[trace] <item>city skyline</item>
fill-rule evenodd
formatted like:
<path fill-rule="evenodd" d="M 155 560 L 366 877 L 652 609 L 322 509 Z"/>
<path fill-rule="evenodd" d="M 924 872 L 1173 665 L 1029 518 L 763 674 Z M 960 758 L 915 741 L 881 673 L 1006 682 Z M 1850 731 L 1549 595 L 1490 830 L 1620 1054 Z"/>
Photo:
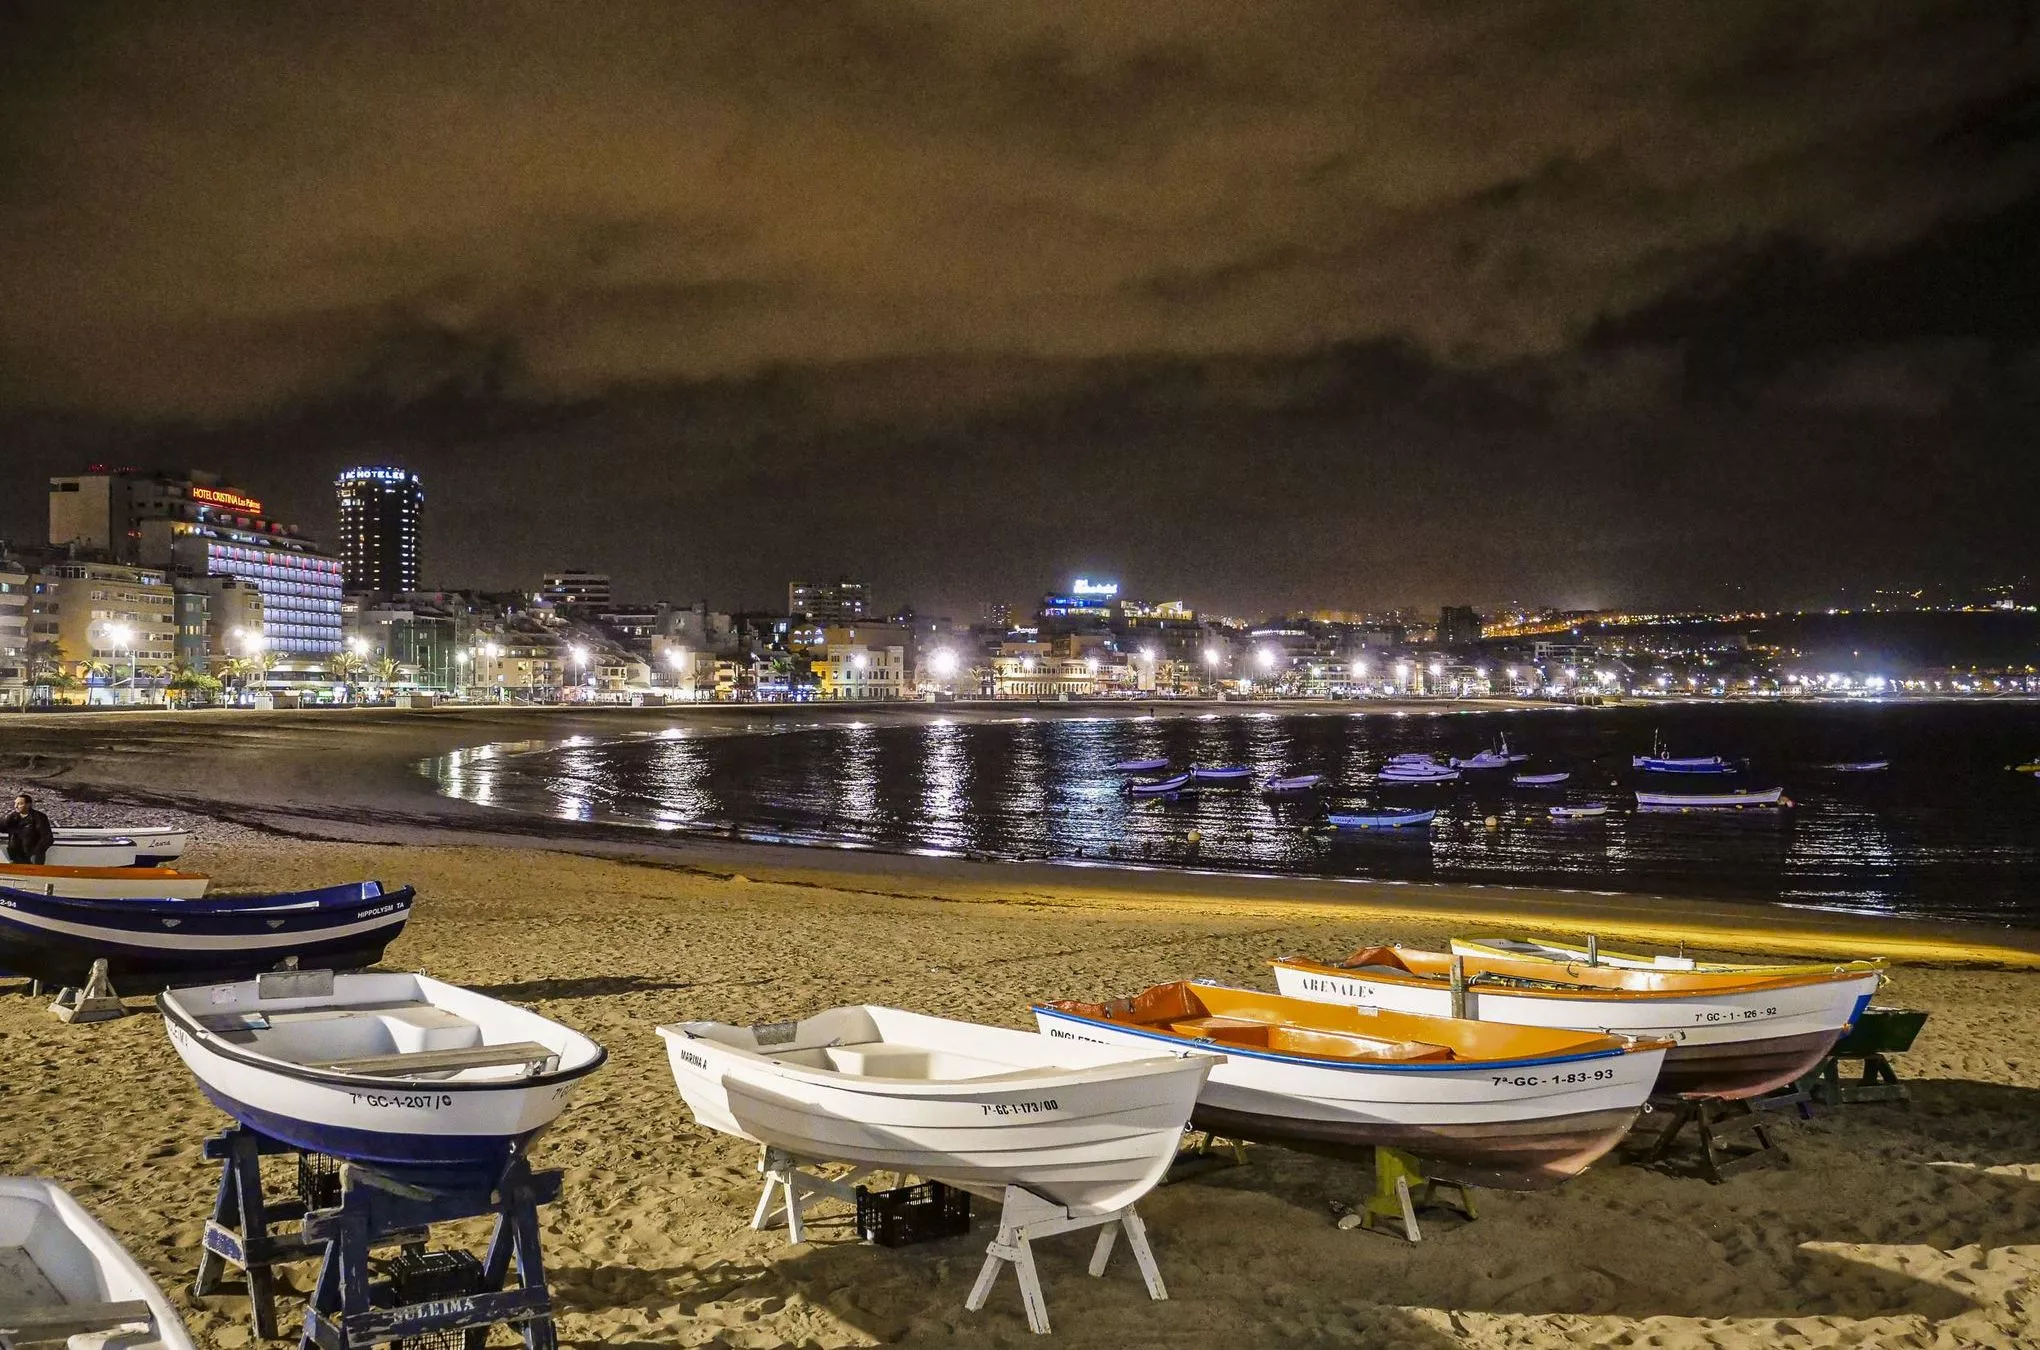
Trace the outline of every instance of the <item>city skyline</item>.
<path fill-rule="evenodd" d="M 0 151 L 24 171 L 0 178 L 0 286 L 0 444 L 31 483 L 105 462 L 211 467 L 262 488 L 275 513 L 329 538 L 332 475 L 353 463 L 404 463 L 434 485 L 430 584 L 520 588 L 543 565 L 608 571 L 623 595 L 692 594 L 762 610 L 791 578 L 855 574 L 886 600 L 956 614 L 1086 571 L 1232 613 L 1517 601 L 1568 608 L 1773 606 L 1888 588 L 1984 585 L 2020 568 L 2040 498 L 2040 259 L 2033 33 L 2017 13 L 1919 3 L 1803 12 L 1756 4 L 1599 15 L 1534 5 L 1479 24 L 1408 4 L 1326 9 L 1210 3 L 1152 13 L 854 5 L 799 15 L 748 5 L 520 12 L 479 30 L 445 11 L 386 26 L 304 14 L 262 23 L 228 7 L 173 22 L 125 5 L 10 18 Z M 0 538 L 33 535 L 40 493 L 0 495 Z"/>

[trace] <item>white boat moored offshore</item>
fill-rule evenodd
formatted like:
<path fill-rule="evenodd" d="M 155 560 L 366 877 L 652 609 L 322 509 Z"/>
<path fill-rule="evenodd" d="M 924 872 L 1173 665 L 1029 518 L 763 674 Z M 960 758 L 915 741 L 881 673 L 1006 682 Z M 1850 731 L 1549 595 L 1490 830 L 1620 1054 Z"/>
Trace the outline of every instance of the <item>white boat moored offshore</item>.
<path fill-rule="evenodd" d="M 468 1170 L 499 1169 L 562 1113 L 579 1080 L 602 1066 L 606 1051 L 590 1038 L 534 1012 L 418 974 L 284 971 L 232 983 L 167 990 L 157 1000 L 174 1047 L 214 1105 L 258 1133 L 305 1150 L 370 1165 Z"/>
<path fill-rule="evenodd" d="M 188 847 L 192 833 L 191 829 L 162 825 L 143 825 L 131 827 L 92 827 L 54 826 L 52 835 L 57 843 L 75 842 L 86 843 L 107 839 L 132 840 L 137 854 L 137 865 L 150 866 L 161 865 L 183 856 Z"/>
<path fill-rule="evenodd" d="M 0 1344 L 67 1343 L 76 1350 L 193 1350 L 193 1344 L 175 1309 L 130 1253 L 61 1186 L 41 1178 L 0 1177 Z"/>
<path fill-rule="evenodd" d="M 1783 787 L 1761 790 L 1741 790 L 1725 793 L 1665 793 L 1636 791 L 1638 809 L 1646 811 L 1732 810 L 1751 808 L 1773 808 L 1788 804 L 1783 799 Z"/>
<path fill-rule="evenodd" d="M 1164 1176 L 1215 1058 L 1058 1041 L 1037 1034 L 873 1006 L 845 1006 L 795 1021 L 745 1026 L 696 1021 L 659 1026 L 679 1092 L 701 1125 L 776 1148 L 804 1162 L 843 1161 L 870 1169 L 905 1173 L 985 1193 L 1015 1185 L 1080 1215 L 1109 1213 L 1132 1205 Z"/>

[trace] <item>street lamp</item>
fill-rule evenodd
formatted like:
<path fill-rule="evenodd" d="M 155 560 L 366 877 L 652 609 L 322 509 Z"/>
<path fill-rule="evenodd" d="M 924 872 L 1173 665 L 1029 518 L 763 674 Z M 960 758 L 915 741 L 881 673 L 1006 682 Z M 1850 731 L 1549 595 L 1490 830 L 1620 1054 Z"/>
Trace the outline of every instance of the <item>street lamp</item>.
<path fill-rule="evenodd" d="M 357 635 L 349 640 L 349 649 L 358 657 L 366 658 L 370 653 L 371 645 L 366 638 Z"/>
<path fill-rule="evenodd" d="M 107 625 L 103 630 L 103 636 L 109 649 L 117 653 L 124 651 L 129 655 L 130 669 L 127 685 L 132 690 L 136 676 L 135 630 L 127 625 L 118 623 Z"/>

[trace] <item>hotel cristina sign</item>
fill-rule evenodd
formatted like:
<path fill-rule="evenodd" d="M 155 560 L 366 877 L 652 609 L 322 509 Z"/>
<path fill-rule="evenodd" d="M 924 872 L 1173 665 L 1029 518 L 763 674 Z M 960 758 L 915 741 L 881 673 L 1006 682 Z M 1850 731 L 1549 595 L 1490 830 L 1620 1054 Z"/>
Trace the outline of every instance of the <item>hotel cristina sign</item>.
<path fill-rule="evenodd" d="M 260 501 L 232 491 L 196 486 L 192 486 L 189 490 L 190 499 L 212 505 L 226 507 L 256 515 L 260 514 L 262 505 Z"/>

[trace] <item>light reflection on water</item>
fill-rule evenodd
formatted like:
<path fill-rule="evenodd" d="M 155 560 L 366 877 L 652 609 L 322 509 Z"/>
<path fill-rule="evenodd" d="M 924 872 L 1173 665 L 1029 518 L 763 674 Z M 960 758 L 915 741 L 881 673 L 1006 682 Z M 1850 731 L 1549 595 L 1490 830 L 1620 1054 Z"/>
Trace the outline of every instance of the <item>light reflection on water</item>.
<path fill-rule="evenodd" d="M 2040 900 L 2040 786 L 2001 767 L 2040 739 L 2040 707 L 2007 704 L 1894 709 L 1681 707 L 1631 711 L 1374 718 L 1251 711 L 1219 715 L 829 725 L 778 734 L 727 736 L 654 735 L 542 747 L 528 743 L 455 752 L 422 766 L 448 796 L 578 821 L 607 820 L 853 846 L 1222 869 L 1737 896 L 1865 910 L 2021 917 Z M 1178 766 L 1250 766 L 1255 783 L 1280 773 L 1318 772 L 1342 787 L 1327 798 L 1335 808 L 1438 806 L 1431 830 L 1325 834 L 1311 828 L 1325 801 L 1263 797 L 1257 790 L 1206 790 L 1171 801 L 1129 799 L 1107 766 L 1118 759 L 1165 757 Z M 1799 806 L 1788 813 L 1636 815 L 1626 810 L 1634 783 L 1626 758 L 1661 733 L 1683 749 L 1751 758 L 1746 785 L 1784 784 Z M 1473 753 L 1504 730 L 1537 769 L 1569 769 L 1573 779 L 1557 791 L 1512 787 L 1507 773 L 1474 775 L 1451 787 L 1369 788 L 1364 778 L 1393 752 Z M 1603 820 L 1553 821 L 1549 805 L 1603 800 L 1618 809 Z M 1823 772 L 1824 761 L 1888 756 L 1890 773 L 1854 777 Z"/>

